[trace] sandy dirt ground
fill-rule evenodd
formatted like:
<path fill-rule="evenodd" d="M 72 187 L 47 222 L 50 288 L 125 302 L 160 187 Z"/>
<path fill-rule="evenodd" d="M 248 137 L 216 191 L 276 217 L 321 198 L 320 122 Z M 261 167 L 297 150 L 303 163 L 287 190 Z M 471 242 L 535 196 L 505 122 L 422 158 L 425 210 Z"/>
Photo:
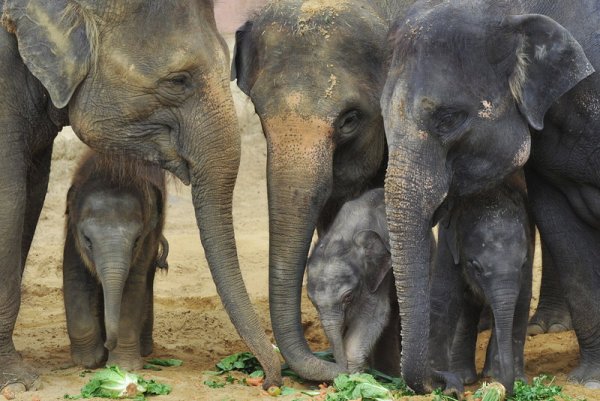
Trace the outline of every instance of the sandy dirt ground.
<path fill-rule="evenodd" d="M 215 363 L 229 354 L 247 350 L 232 326 L 218 298 L 203 254 L 195 221 L 189 188 L 171 181 L 168 198 L 166 236 L 170 242 L 169 273 L 157 275 L 155 282 L 155 345 L 153 357 L 178 358 L 185 362 L 181 367 L 166 368 L 161 371 L 140 371 L 143 376 L 164 382 L 174 386 L 171 395 L 154 398 L 158 400 L 208 400 L 223 401 L 266 400 L 273 399 L 259 388 L 234 384 L 218 389 L 211 389 L 202 383 L 211 377 L 202 372 L 214 369 Z M 15 333 L 15 343 L 25 359 L 41 373 L 43 385 L 40 390 L 17 395 L 17 400 L 61 400 L 65 394 L 77 394 L 90 377 L 80 377 L 82 369 L 72 365 L 70 357 L 62 294 L 62 257 L 65 199 L 71 175 L 79 154 L 84 147 L 72 133 L 62 132 L 56 142 L 50 186 L 23 280 L 23 299 Z M 265 173 L 266 151 L 265 141 L 251 103 L 232 84 L 241 125 L 242 139 L 242 161 L 234 198 L 234 213 L 235 229 L 241 266 L 248 290 L 266 331 L 271 335 L 268 307 L 267 265 L 268 259 L 268 223 Z M 586 396 L 588 400 L 600 400 L 600 392 L 587 391 L 579 386 L 565 384 L 565 374 L 578 362 L 578 349 L 573 333 L 542 335 L 528 339 L 526 349 L 526 370 L 529 377 L 542 373 L 556 375 L 558 383 L 563 384 L 571 396 Z M 303 302 L 303 322 L 310 345 L 315 350 L 327 349 L 328 345 L 319 325 L 315 311 L 305 295 Z M 481 367 L 486 334 L 482 334 L 478 354 L 478 362 Z M 305 399 L 309 397 L 298 394 L 279 398 L 283 400 Z"/>

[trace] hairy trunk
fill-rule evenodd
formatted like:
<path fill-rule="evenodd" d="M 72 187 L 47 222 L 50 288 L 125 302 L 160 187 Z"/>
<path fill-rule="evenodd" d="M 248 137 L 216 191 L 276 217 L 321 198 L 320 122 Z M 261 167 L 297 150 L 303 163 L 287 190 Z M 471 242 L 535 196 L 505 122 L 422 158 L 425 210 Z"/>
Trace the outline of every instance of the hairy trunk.
<path fill-rule="evenodd" d="M 223 79 L 220 87 L 205 88 L 212 98 L 205 100 L 209 105 L 219 104 L 203 113 L 189 113 L 192 117 L 203 120 L 190 122 L 184 137 L 183 152 L 190 165 L 193 203 L 202 242 L 213 279 L 222 302 L 232 322 L 239 334 L 259 360 L 266 374 L 265 386 L 281 383 L 280 362 L 260 323 L 251 303 L 241 274 L 235 242 L 232 215 L 232 196 L 240 159 L 240 140 L 233 102 L 227 81 Z"/>
<path fill-rule="evenodd" d="M 310 351 L 302 330 L 300 311 L 301 288 L 308 251 L 319 214 L 329 196 L 332 185 L 332 143 L 322 128 L 325 124 L 311 126 L 310 122 L 300 121 L 296 123 L 285 121 L 271 124 L 263 122 L 268 140 L 268 185 L 270 248 L 269 257 L 269 288 L 271 319 L 275 338 L 283 356 L 292 369 L 304 378 L 317 381 L 330 380 L 343 371 L 339 366 L 316 358 Z M 305 143 L 295 144 L 298 137 L 303 139 Z M 287 138 L 284 132 L 295 134 Z"/>

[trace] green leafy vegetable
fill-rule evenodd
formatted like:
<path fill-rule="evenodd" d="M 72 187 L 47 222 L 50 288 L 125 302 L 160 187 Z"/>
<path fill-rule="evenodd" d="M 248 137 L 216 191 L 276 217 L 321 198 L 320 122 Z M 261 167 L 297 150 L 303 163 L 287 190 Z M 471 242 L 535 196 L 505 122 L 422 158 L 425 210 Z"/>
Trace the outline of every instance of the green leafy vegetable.
<path fill-rule="evenodd" d="M 227 357 L 223 359 L 215 365 L 220 373 L 228 372 L 234 370 L 240 371 L 249 374 L 253 372 L 258 370 L 262 370 L 261 365 L 253 354 L 249 352 L 243 352 L 239 353 L 236 353 Z"/>
<path fill-rule="evenodd" d="M 333 386 L 336 391 L 331 393 L 327 393 L 325 401 L 346 401 L 360 399 L 364 401 L 392 401 L 392 396 L 389 390 L 377 382 L 372 375 L 365 373 L 356 373 L 350 375 L 342 374 L 335 378 Z"/>
<path fill-rule="evenodd" d="M 171 393 L 171 387 L 167 385 L 155 382 L 154 380 L 146 380 L 134 374 L 124 371 L 115 366 L 110 366 L 97 372 L 86 385 L 82 387 L 80 395 L 74 396 L 65 395 L 65 398 L 73 399 L 98 397 L 103 398 L 132 398 L 138 400 L 145 400 L 145 395 L 165 395 Z"/>
<path fill-rule="evenodd" d="M 223 383 L 211 380 L 207 380 L 203 382 L 203 384 L 209 387 L 214 389 L 217 388 L 221 388 L 225 387 L 225 383 Z"/>
<path fill-rule="evenodd" d="M 177 366 L 181 366 L 183 363 L 183 361 L 178 359 L 169 359 L 157 358 L 153 358 L 146 361 L 150 364 L 167 367 Z"/>
<path fill-rule="evenodd" d="M 438 388 L 432 392 L 433 397 L 433 401 L 458 401 L 458 400 L 448 395 L 444 394 L 442 390 Z"/>
<path fill-rule="evenodd" d="M 574 399 L 562 392 L 562 387 L 553 384 L 555 378 L 547 375 L 541 375 L 532 379 L 532 385 L 530 385 L 522 381 L 515 381 L 514 394 L 507 399 L 511 401 L 570 401 Z"/>

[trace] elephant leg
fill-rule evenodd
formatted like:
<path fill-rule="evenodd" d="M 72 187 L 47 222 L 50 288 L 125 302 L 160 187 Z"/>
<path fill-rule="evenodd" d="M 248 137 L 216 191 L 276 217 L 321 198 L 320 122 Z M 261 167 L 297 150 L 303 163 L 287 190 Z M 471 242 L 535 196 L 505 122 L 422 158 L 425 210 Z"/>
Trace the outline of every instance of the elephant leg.
<path fill-rule="evenodd" d="M 106 359 L 107 354 L 103 344 L 101 312 L 97 301 L 100 293 L 100 285 L 87 269 L 80 257 L 75 245 L 72 233 L 68 229 L 66 239 L 63 260 L 63 286 L 68 335 L 70 340 L 71 356 L 74 363 L 87 368 L 95 368 L 101 366 Z"/>
<path fill-rule="evenodd" d="M 534 217 L 542 238 L 558 272 L 560 281 L 571 316 L 580 349 L 580 365 L 570 373 L 570 379 L 593 388 L 600 388 L 600 236 L 600 232 L 580 219 L 563 193 L 547 182 L 534 171 L 527 169 L 527 184 Z"/>
<path fill-rule="evenodd" d="M 464 306 L 463 294 L 466 289 L 461 275 L 460 268 L 455 265 L 451 254 L 444 239 L 444 233 L 440 231 L 440 239 L 438 243 L 437 258 L 431 274 L 431 309 L 429 345 L 429 355 L 431 367 L 439 371 L 447 371 L 450 364 L 450 352 L 459 317 Z"/>
<path fill-rule="evenodd" d="M 21 269 L 24 270 L 26 261 L 31 245 L 39 218 L 45 199 L 48 187 L 50 169 L 52 153 L 52 143 L 46 149 L 36 154 L 28 168 L 27 178 L 26 201 L 25 213 L 21 246 Z"/>
<path fill-rule="evenodd" d="M 129 276 L 124 287 L 121 305 L 118 340 L 116 348 L 109 353 L 107 365 L 118 365 L 123 368 L 129 370 L 141 369 L 144 365 L 141 356 L 140 339 L 147 309 L 147 296 L 146 292 L 147 286 L 147 275 L 145 271 L 141 272 L 137 267 L 132 265 Z"/>
<path fill-rule="evenodd" d="M 13 333 L 21 301 L 21 284 L 23 264 L 22 259 L 22 242 L 27 190 L 26 162 L 24 158 L 24 152 L 21 133 L 3 132 L 0 150 L 0 262 L 0 337 L 0 390 L 9 384 L 14 390 L 35 389 L 40 385 L 39 377 L 35 371 L 24 363 L 15 348 L 13 340 Z"/>
<path fill-rule="evenodd" d="M 535 335 L 550 332 L 558 332 L 572 330 L 571 316 L 564 296 L 562 287 L 560 283 L 559 274 L 549 253 L 543 240 L 541 243 L 542 257 L 542 278 L 540 292 L 539 302 L 535 313 L 530 320 L 527 335 Z"/>
<path fill-rule="evenodd" d="M 153 350 L 153 324 L 154 320 L 153 297 L 153 285 L 156 269 L 153 264 L 148 271 L 146 286 L 145 297 L 144 316 L 141 330 L 140 341 L 140 348 L 141 356 L 145 357 L 151 354 Z"/>
<path fill-rule="evenodd" d="M 463 384 L 474 384 L 478 379 L 475 363 L 475 356 L 478 331 L 478 325 L 483 307 L 469 299 L 473 295 L 467 291 L 465 297 L 460 317 L 459 317 L 456 330 L 451 348 L 450 365 L 450 370 L 461 378 Z"/>

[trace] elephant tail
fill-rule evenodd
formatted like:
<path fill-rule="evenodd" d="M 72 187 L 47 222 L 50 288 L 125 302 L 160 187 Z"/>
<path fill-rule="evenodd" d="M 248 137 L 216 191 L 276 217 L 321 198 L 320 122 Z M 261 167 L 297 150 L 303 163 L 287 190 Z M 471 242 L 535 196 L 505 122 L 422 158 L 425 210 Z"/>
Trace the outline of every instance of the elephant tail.
<path fill-rule="evenodd" d="M 159 247 L 155 263 L 157 268 L 164 270 L 166 273 L 168 270 L 168 263 L 167 258 L 169 251 L 169 244 L 166 238 L 162 234 L 159 243 Z"/>

